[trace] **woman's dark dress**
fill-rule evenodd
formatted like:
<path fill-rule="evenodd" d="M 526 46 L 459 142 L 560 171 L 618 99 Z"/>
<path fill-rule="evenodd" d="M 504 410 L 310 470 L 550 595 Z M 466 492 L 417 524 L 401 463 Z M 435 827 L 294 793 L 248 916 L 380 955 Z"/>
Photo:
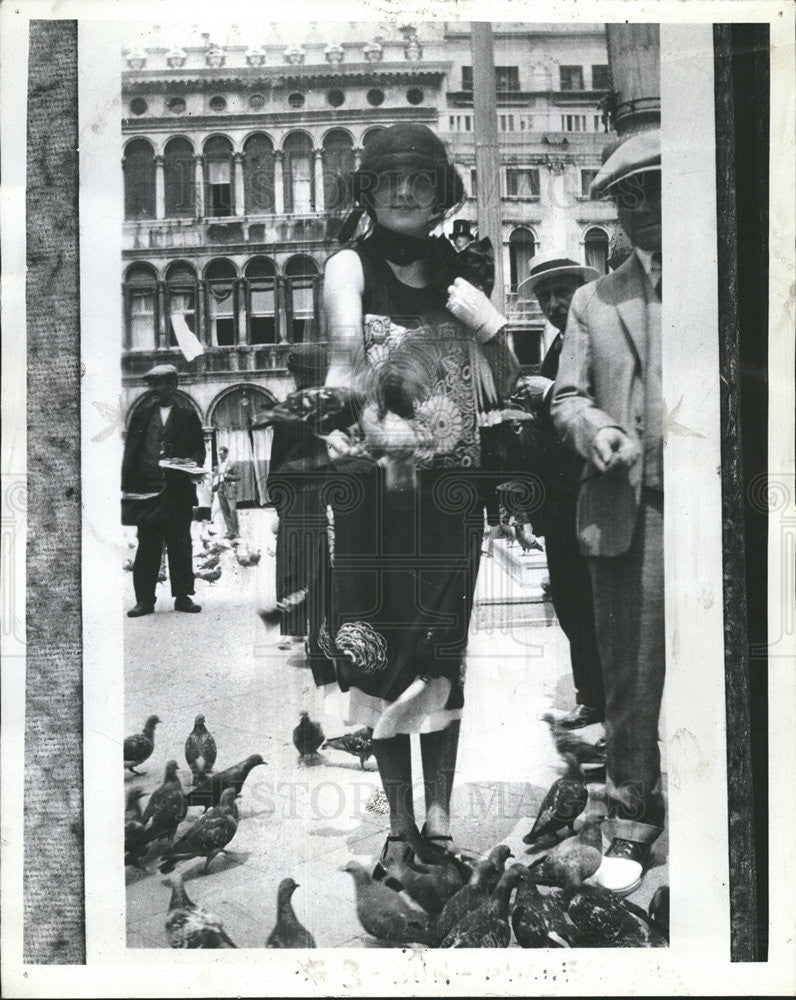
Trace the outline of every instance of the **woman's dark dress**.
<path fill-rule="evenodd" d="M 368 458 L 338 459 L 324 486 L 334 514 L 334 538 L 329 609 L 319 643 L 330 658 L 313 665 L 317 684 L 336 681 L 342 691 L 351 693 L 348 722 L 373 725 L 384 702 L 394 701 L 417 676 L 449 678 L 453 684 L 446 708 L 422 730 L 442 728 L 463 706 L 463 663 L 479 563 L 483 528 L 485 475 L 480 471 L 479 394 L 476 383 L 486 364 L 475 340 L 445 309 L 446 293 L 432 288 L 412 288 L 400 283 L 387 263 L 369 249 L 367 241 L 357 248 L 364 272 L 363 325 L 371 396 L 382 404 L 396 396 L 405 408 L 407 396 L 413 401 L 415 417 L 433 434 L 434 447 L 418 453 L 416 485 L 387 490 L 384 469 Z"/>

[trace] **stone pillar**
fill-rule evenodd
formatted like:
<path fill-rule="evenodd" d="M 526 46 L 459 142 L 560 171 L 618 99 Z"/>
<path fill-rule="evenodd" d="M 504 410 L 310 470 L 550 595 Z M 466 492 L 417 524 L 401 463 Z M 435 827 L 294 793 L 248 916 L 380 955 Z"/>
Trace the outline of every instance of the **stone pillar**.
<path fill-rule="evenodd" d="M 243 158 L 243 154 L 239 152 L 235 152 L 232 158 L 234 200 L 234 215 L 241 216 L 245 214 L 244 195 Z"/>
<path fill-rule="evenodd" d="M 356 147 L 353 149 L 354 161 L 354 167 L 355 171 L 359 169 L 361 163 L 361 159 L 363 151 L 362 147 Z"/>
<path fill-rule="evenodd" d="M 283 158 L 284 154 L 280 149 L 274 152 L 274 213 L 277 215 L 283 215 L 285 211 L 284 202 Z"/>
<path fill-rule="evenodd" d="M 154 157 L 155 171 L 155 219 L 160 220 L 165 218 L 165 186 L 164 163 L 164 157 L 159 155 Z"/>
<path fill-rule="evenodd" d="M 169 317 L 167 311 L 168 296 L 166 290 L 165 282 L 158 280 L 157 288 L 156 329 L 156 348 L 159 350 L 169 346 Z"/>
<path fill-rule="evenodd" d="M 276 306 L 277 314 L 276 319 L 277 343 L 287 343 L 287 295 L 286 282 L 284 276 L 279 275 L 276 280 Z"/>
<path fill-rule="evenodd" d="M 319 148 L 314 150 L 314 205 L 315 211 L 319 213 L 324 212 L 325 208 L 324 187 L 323 158 L 323 150 Z"/>
<path fill-rule="evenodd" d="M 194 174 L 195 196 L 195 217 L 198 219 L 204 217 L 205 213 L 205 191 L 204 168 L 204 157 L 197 154 L 194 158 Z"/>

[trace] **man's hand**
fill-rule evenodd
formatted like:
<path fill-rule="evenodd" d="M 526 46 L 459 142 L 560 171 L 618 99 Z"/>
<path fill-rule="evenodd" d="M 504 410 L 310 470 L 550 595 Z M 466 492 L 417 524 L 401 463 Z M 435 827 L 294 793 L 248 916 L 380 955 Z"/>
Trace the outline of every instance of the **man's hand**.
<path fill-rule="evenodd" d="M 457 277 L 447 290 L 449 297 L 446 304 L 447 309 L 468 328 L 473 331 L 482 343 L 489 341 L 506 325 L 507 320 L 492 304 L 484 293 L 461 277 Z"/>
<path fill-rule="evenodd" d="M 350 437 L 343 430 L 337 429 L 322 437 L 326 441 L 329 458 L 335 460 L 351 453 L 353 449 L 353 443 Z"/>
<path fill-rule="evenodd" d="M 614 475 L 627 470 L 634 465 L 640 455 L 639 445 L 617 427 L 605 427 L 598 431 L 592 442 L 592 462 L 600 472 L 607 475 Z"/>

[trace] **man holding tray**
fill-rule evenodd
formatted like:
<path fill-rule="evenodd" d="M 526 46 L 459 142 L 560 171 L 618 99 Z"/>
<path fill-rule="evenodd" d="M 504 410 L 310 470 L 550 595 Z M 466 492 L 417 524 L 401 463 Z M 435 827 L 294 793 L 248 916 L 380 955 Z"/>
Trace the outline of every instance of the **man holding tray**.
<path fill-rule="evenodd" d="M 128 617 L 140 617 L 154 612 L 156 586 L 163 543 L 167 549 L 171 587 L 175 610 L 190 613 L 200 613 L 201 607 L 193 602 L 194 582 L 190 528 L 196 497 L 193 476 L 204 475 L 205 447 L 201 423 L 193 410 L 183 405 L 175 398 L 178 381 L 177 369 L 172 364 L 158 364 L 143 377 L 155 395 L 134 413 L 126 437 L 122 471 L 122 489 L 126 496 L 126 523 L 137 524 L 138 544 L 133 570 L 136 604 L 128 613 Z"/>

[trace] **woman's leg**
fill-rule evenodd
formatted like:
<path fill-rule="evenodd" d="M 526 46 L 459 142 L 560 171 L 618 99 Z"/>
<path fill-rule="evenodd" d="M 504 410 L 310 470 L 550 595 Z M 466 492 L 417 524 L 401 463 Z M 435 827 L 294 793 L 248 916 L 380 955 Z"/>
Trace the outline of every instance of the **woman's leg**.
<path fill-rule="evenodd" d="M 379 770 L 380 777 L 388 803 L 390 816 L 390 830 L 392 835 L 400 836 L 415 825 L 412 785 L 410 741 L 408 734 L 400 734 L 387 739 L 373 739 L 373 748 Z M 396 856 L 403 856 L 399 844 L 395 850 Z"/>
<path fill-rule="evenodd" d="M 420 739 L 425 791 L 426 813 L 426 834 L 430 836 L 446 836 L 450 834 L 450 805 L 457 755 L 460 727 L 460 720 L 454 720 L 444 730 L 422 734 Z"/>

